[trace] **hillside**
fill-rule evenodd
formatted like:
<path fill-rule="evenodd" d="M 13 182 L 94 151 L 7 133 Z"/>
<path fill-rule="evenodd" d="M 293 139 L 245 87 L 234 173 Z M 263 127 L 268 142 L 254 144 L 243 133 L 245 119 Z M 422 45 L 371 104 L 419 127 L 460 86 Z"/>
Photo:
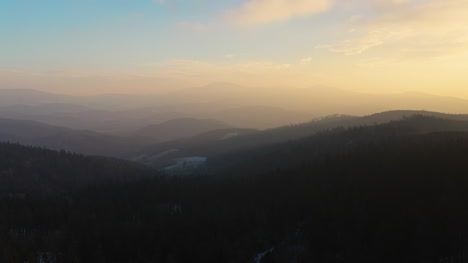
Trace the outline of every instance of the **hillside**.
<path fill-rule="evenodd" d="M 188 142 L 184 144 L 184 142 L 157 144 L 145 147 L 143 151 L 138 155 L 144 155 L 149 158 L 174 149 L 179 151 L 164 155 L 164 161 L 176 158 L 180 158 L 194 156 L 200 156 L 213 157 L 222 154 L 238 151 L 245 151 L 259 147 L 305 138 L 324 131 L 341 127 L 345 128 L 366 125 L 371 125 L 387 123 L 391 121 L 396 121 L 416 115 L 427 116 L 457 120 L 468 120 L 468 115 L 454 115 L 434 112 L 422 111 L 390 111 L 361 117 L 342 115 L 335 115 L 317 119 L 310 122 L 271 129 L 241 135 L 225 140 L 212 141 Z"/>
<path fill-rule="evenodd" d="M 468 263 L 468 0 L 44 0 L 0 0 L 0 263 Z"/>
<path fill-rule="evenodd" d="M 203 133 L 214 130 L 224 129 L 230 127 L 228 125 L 220 121 L 212 120 L 205 120 L 189 118 L 180 118 L 182 119 L 177 119 L 166 121 L 165 122 L 145 127 L 132 134 L 136 137 L 150 138 L 155 139 L 161 141 L 166 141 L 181 138 L 194 136 Z"/>
<path fill-rule="evenodd" d="M 0 196 L 50 195 L 53 194 L 68 193 L 87 186 L 93 186 L 105 183 L 111 183 L 133 181 L 150 176 L 151 172 L 147 169 L 134 163 L 109 158 L 99 157 L 86 157 L 82 155 L 70 153 L 63 151 L 58 152 L 42 148 L 22 146 L 17 144 L 5 143 L 0 143 Z"/>
<path fill-rule="evenodd" d="M 54 103 L 63 103 L 68 96 L 55 94 L 31 89 L 0 89 L 0 105 L 4 106 L 23 105 L 34 105 Z"/>
<path fill-rule="evenodd" d="M 468 156 L 468 132 L 440 131 L 443 123 L 447 130 L 465 130 L 466 122 L 419 117 L 382 125 L 333 131 L 270 148 L 265 148 L 250 162 L 238 162 L 236 171 L 227 166 L 219 170 L 217 174 L 183 177 L 159 177 L 139 182 L 97 187 L 71 195 L 45 199 L 0 199 L 0 218 L 4 223 L 0 226 L 1 261 L 7 262 L 14 257 L 19 262 L 36 260 L 40 257 L 52 258 L 59 262 L 81 261 L 96 262 L 191 262 L 216 263 L 223 262 L 298 263 L 307 262 L 330 263 L 412 262 L 416 263 L 439 262 L 463 262 L 463 255 L 468 252 L 466 244 L 468 212 L 466 205 L 468 180 L 464 173 Z M 263 167 L 268 164 L 276 169 L 251 170 L 252 165 Z M 440 132 L 422 133 L 434 128 Z"/>
<path fill-rule="evenodd" d="M 210 85 L 185 89 L 159 94 L 105 94 L 90 96 L 73 96 L 49 93 L 31 90 L 9 89 L 0 89 L 0 103 L 1 107 L 14 106 L 19 104 L 37 106 L 44 104 L 66 104 L 83 106 L 95 110 L 108 117 L 99 119 L 103 122 L 107 118 L 115 118 L 117 112 L 124 112 L 141 111 L 130 119 L 125 118 L 125 122 L 132 123 L 131 119 L 139 119 L 139 124 L 148 125 L 176 118 L 191 118 L 224 120 L 222 115 L 226 115 L 226 123 L 239 127 L 258 128 L 269 128 L 276 125 L 285 125 L 298 122 L 302 122 L 313 117 L 343 113 L 361 116 L 379 112 L 404 109 L 424 109 L 429 111 L 453 113 L 467 113 L 468 101 L 463 99 L 412 92 L 389 94 L 371 94 L 320 86 L 305 88 L 273 87 L 267 88 L 255 88 L 224 83 L 215 83 Z M 115 122 L 111 123 L 117 131 L 123 129 Z M 66 120 L 62 123 L 52 120 L 57 126 L 65 126 Z M 259 123 L 254 122 L 254 115 Z M 12 115 L 3 117 L 14 118 Z M 153 119 L 149 123 L 144 121 Z M 45 119 L 34 119 L 41 121 Z"/>
<path fill-rule="evenodd" d="M 425 109 L 430 111 L 458 113 L 467 113 L 468 101 L 463 99 L 439 96 L 421 93 L 410 92 L 391 94 L 376 94 L 356 92 L 348 90 L 322 86 L 315 86 L 308 88 L 300 88 L 280 87 L 256 88 L 226 83 L 214 83 L 209 85 L 167 93 L 158 97 L 158 104 L 166 105 L 171 104 L 203 103 L 207 104 L 214 103 L 229 106 L 230 108 L 237 107 L 256 106 L 260 105 L 281 108 L 289 110 L 309 113 L 315 116 L 321 116 L 339 113 L 344 113 L 352 115 L 366 115 L 378 112 L 405 109 Z"/>
<path fill-rule="evenodd" d="M 310 113 L 301 112 L 283 109 L 283 108 L 267 106 L 245 106 L 247 107 L 233 108 L 216 111 L 213 113 L 204 113 L 214 119 L 221 118 L 225 122 L 234 127 L 244 127 L 258 129 L 268 129 L 276 127 L 310 121 L 314 115 Z"/>
<path fill-rule="evenodd" d="M 226 174 L 229 170 L 233 173 L 245 173 L 250 174 L 264 172 L 270 172 L 279 169 L 290 169 L 296 167 L 302 167 L 309 164 L 319 162 L 325 159 L 352 151 L 357 147 L 371 143 L 380 142 L 414 136 L 429 134 L 449 132 L 455 132 L 468 133 L 468 121 L 451 120 L 425 116 L 415 116 L 399 121 L 392 121 L 388 123 L 378 125 L 360 126 L 356 126 L 349 128 L 340 127 L 326 131 L 321 132 L 315 135 L 300 139 L 253 148 L 247 151 L 241 150 L 215 156 L 209 160 L 205 172 L 221 173 Z"/>
<path fill-rule="evenodd" d="M 68 151 L 92 155 L 99 155 L 119 157 L 127 155 L 135 151 L 149 141 L 138 138 L 121 137 L 83 130 L 75 130 L 46 124 L 34 121 L 5 119 L 0 119 L 0 141 L 16 142 L 27 145 L 39 146 L 59 150 L 63 149 Z"/>
<path fill-rule="evenodd" d="M 249 129 L 228 128 L 226 129 L 222 129 L 210 131 L 190 137 L 170 141 L 144 147 L 130 159 L 137 162 L 143 163 L 150 166 L 161 167 L 171 162 L 174 157 L 172 156 L 181 156 L 189 154 L 185 149 L 196 148 L 202 146 L 215 145 L 221 142 L 237 137 L 258 132 L 257 130 Z M 148 154 L 148 152 L 155 153 L 153 154 Z M 159 149 L 159 151 L 155 151 L 155 149 Z"/>

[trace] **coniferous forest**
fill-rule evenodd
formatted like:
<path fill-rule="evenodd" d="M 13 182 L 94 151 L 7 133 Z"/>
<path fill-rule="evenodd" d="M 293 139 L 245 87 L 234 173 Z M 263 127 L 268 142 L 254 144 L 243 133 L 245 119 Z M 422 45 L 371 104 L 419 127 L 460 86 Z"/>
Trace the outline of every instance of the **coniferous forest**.
<path fill-rule="evenodd" d="M 429 118 L 419 116 L 385 124 L 331 129 L 305 138 L 223 155 L 213 159 L 190 175 L 168 174 L 128 162 L 98 157 L 91 157 L 7 143 L 0 144 L 0 180 L 1 184 L 0 213 L 0 262 L 84 262 L 158 262 L 167 263 L 190 262 L 300 263 L 307 262 L 379 262 L 463 263 L 468 261 L 468 133 L 463 131 L 464 122 Z"/>
<path fill-rule="evenodd" d="M 468 263 L 468 0 L 40 0 L 0 0 L 0 263 Z"/>

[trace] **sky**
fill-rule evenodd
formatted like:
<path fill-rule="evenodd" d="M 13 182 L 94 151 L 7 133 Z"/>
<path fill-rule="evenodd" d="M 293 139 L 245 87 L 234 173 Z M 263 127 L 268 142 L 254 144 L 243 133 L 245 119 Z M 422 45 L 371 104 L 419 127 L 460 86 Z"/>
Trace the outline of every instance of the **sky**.
<path fill-rule="evenodd" d="M 278 86 L 296 88 L 321 86 L 376 93 L 392 93 L 416 91 L 449 96 L 468 98 L 468 0 L 183 0 L 0 0 L 0 85 L 4 88 L 31 88 L 73 94 L 126 93 L 156 93 L 219 82 L 227 82 L 254 87 L 273 88 Z"/>

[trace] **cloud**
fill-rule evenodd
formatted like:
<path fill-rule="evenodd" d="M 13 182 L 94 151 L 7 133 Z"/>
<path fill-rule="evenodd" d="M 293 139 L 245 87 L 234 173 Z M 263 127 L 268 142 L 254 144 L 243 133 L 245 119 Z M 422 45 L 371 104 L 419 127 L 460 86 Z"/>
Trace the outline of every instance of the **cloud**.
<path fill-rule="evenodd" d="M 227 59 L 232 59 L 236 56 L 233 54 L 226 54 L 224 57 Z"/>
<path fill-rule="evenodd" d="M 411 0 L 375 0 L 371 2 L 372 5 L 379 8 L 391 8 L 404 5 L 405 4 L 407 4 L 411 2 Z"/>
<path fill-rule="evenodd" d="M 300 16 L 308 16 L 327 11 L 331 6 L 331 0 L 250 0 L 240 7 L 229 10 L 224 13 L 224 17 L 228 20 L 229 23 L 242 26 L 255 26 L 267 24 L 273 22 L 286 20 Z"/>
<path fill-rule="evenodd" d="M 332 52 L 338 53 L 342 53 L 346 55 L 353 55 L 360 54 L 374 47 L 384 44 L 386 39 L 391 38 L 391 34 L 380 30 L 375 30 L 369 32 L 362 37 L 357 38 L 353 39 L 345 40 L 342 42 L 337 44 L 323 45 L 319 45 L 315 48 L 323 48 L 327 49 Z"/>
<path fill-rule="evenodd" d="M 161 74 L 141 74 L 119 73 L 91 72 L 72 70 L 36 70 L 32 71 L 14 70 L 2 70 L 0 67 L 0 87 L 5 88 L 22 88 L 29 87 L 40 90 L 57 93 L 79 95 L 91 95 L 107 93 L 131 93 L 135 94 L 160 93 L 164 93 L 178 89 L 183 89 L 193 87 L 193 83 L 187 82 L 181 78 L 174 78 Z"/>
<path fill-rule="evenodd" d="M 313 58 L 312 57 L 309 57 L 301 59 L 301 64 L 310 64 L 312 62 Z"/>
<path fill-rule="evenodd" d="M 406 57 L 412 57 L 417 56 L 422 57 L 441 56 L 465 50 L 468 51 L 468 16 L 466 15 L 468 11 L 468 1 L 464 0 L 432 0 L 410 4 L 411 1 L 396 1 L 385 1 L 402 4 L 407 3 L 404 8 L 396 10 L 389 10 L 376 18 L 369 20 L 364 19 L 356 24 L 353 24 L 350 30 L 352 37 L 338 43 L 316 46 L 319 48 L 325 48 L 332 52 L 341 53 L 348 55 L 355 55 L 363 53 L 377 47 L 384 46 L 395 52 Z"/>
<path fill-rule="evenodd" d="M 300 67 L 299 64 L 278 63 L 263 61 L 243 61 L 236 63 L 227 62 L 221 63 L 214 63 L 192 60 L 173 60 L 161 63 L 148 64 L 144 66 L 151 67 L 152 72 L 161 76 L 169 76 L 173 78 L 182 79 L 197 85 L 203 85 L 215 82 L 226 82 L 235 83 L 248 86 L 295 86 L 304 87 L 311 85 L 317 81 L 317 74 L 307 67 Z"/>
<path fill-rule="evenodd" d="M 256 73 L 268 73 L 277 72 L 293 68 L 294 66 L 292 64 L 284 63 L 277 63 L 261 61 L 247 61 L 236 63 L 212 63 L 203 61 L 193 60 L 187 60 L 182 59 L 178 60 L 173 60 L 162 63 L 145 64 L 144 66 L 155 67 L 159 67 L 166 70 L 171 70 L 188 73 L 213 73 L 215 74 L 224 72 L 224 73 L 228 72 L 233 73 L 231 72 Z"/>

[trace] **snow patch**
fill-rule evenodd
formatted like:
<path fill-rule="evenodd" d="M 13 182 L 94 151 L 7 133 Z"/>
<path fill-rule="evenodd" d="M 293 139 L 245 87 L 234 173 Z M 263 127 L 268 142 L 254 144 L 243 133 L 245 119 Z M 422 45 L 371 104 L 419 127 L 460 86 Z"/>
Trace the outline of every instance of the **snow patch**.
<path fill-rule="evenodd" d="M 155 155 L 147 155 L 143 154 L 133 158 L 131 160 L 143 163 L 150 164 L 158 161 L 162 158 L 173 153 L 175 153 L 179 151 L 178 149 L 171 149 L 166 151 L 165 151 Z"/>
<path fill-rule="evenodd" d="M 221 138 L 221 140 L 226 140 L 231 138 L 236 137 L 240 135 L 238 132 L 231 132 L 229 133 L 228 133 Z"/>
<path fill-rule="evenodd" d="M 207 157 L 187 157 L 185 158 L 180 158 L 176 159 L 176 164 L 172 166 L 167 167 L 162 170 L 166 171 L 173 172 L 181 171 L 185 171 L 197 168 L 205 163 L 208 159 Z"/>
<path fill-rule="evenodd" d="M 274 248 L 270 248 L 270 249 L 260 253 L 255 257 L 253 262 L 256 263 L 261 263 L 264 257 L 268 254 L 273 252 L 274 250 Z"/>

